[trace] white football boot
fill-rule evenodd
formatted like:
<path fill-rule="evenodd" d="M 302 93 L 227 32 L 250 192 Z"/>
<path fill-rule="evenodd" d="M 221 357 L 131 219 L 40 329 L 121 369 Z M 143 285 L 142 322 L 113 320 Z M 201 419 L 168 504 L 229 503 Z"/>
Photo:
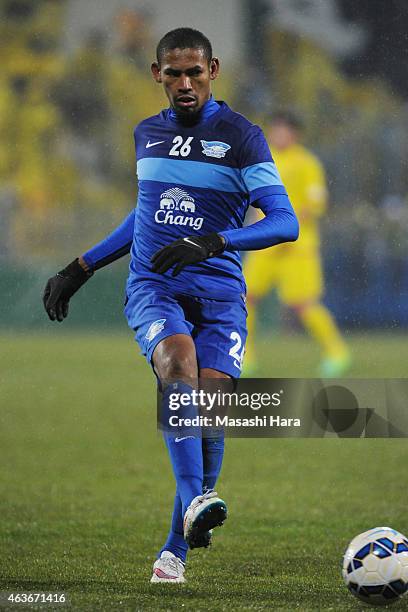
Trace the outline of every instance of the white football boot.
<path fill-rule="evenodd" d="M 227 517 L 227 508 L 225 502 L 219 498 L 215 491 L 211 490 L 203 494 L 194 498 L 185 512 L 184 521 L 184 538 L 191 549 L 203 546 L 202 540 L 205 532 L 210 532 L 208 535 L 211 536 L 211 530 L 215 527 L 223 524 Z"/>
<path fill-rule="evenodd" d="M 185 567 L 183 562 L 171 552 L 166 550 L 161 553 L 160 558 L 156 560 L 153 566 L 153 573 L 150 583 L 184 583 L 185 581 L 184 575 Z"/>

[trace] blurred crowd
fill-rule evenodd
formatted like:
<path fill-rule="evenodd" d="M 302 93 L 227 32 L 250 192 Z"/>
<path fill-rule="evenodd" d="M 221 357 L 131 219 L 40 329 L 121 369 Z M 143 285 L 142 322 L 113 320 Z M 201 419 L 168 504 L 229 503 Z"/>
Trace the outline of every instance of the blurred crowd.
<path fill-rule="evenodd" d="M 154 48 L 151 44 L 147 17 L 135 11 L 122 11 L 116 15 L 112 24 L 114 48 L 103 31 L 91 30 L 80 47 L 68 55 L 63 47 L 66 4 L 65 0 L 3 0 L 0 6 L 0 60 L 2 67 L 0 78 L 0 192 L 2 239 L 0 249 L 1 256 L 16 259 L 43 258 L 63 250 L 66 243 L 72 251 L 99 238 L 101 231 L 111 220 L 113 225 L 131 208 L 136 196 L 134 174 L 133 126 L 160 107 L 160 97 L 149 75 L 149 66 Z"/>
<path fill-rule="evenodd" d="M 135 10 L 121 10 L 104 29 L 89 31 L 80 46 L 70 53 L 64 48 L 67 0 L 2 0 L 0 7 L 0 58 L 2 69 L 0 76 L 0 232 L 0 257 L 24 262 L 52 258 L 59 252 L 62 259 L 97 240 L 123 217 L 136 200 L 136 190 L 132 128 L 138 121 L 162 108 L 164 99 L 148 72 L 155 44 L 151 34 L 151 16 Z M 407 259 L 408 246 L 406 241 L 408 180 L 408 138 L 404 128 L 408 115 L 406 105 L 379 80 L 346 78 L 333 58 L 315 43 L 270 26 L 265 44 L 263 64 L 251 67 L 250 90 L 248 86 L 248 71 L 232 66 L 223 72 L 222 80 L 227 86 L 227 100 L 262 124 L 262 116 L 277 107 L 291 107 L 300 110 L 306 122 L 306 141 L 324 162 L 329 178 L 332 211 L 325 227 L 326 245 L 334 236 L 348 251 L 349 261 L 362 254 L 368 262 L 386 257 L 403 262 Z"/>

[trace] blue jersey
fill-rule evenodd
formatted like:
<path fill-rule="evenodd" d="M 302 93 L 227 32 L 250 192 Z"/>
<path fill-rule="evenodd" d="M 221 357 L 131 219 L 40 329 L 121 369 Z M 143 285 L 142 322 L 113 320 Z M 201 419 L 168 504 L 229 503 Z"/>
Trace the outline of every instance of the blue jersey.
<path fill-rule="evenodd" d="M 246 292 L 239 251 L 226 249 L 221 255 L 187 267 L 174 279 L 170 270 L 163 275 L 152 273 L 150 259 L 157 250 L 179 238 L 190 235 L 203 235 L 213 232 L 222 233 L 228 242 L 229 231 L 241 228 L 249 204 L 265 196 L 286 194 L 266 141 L 260 128 L 229 108 L 224 102 L 217 103 L 211 98 L 198 124 L 188 128 L 181 124 L 171 110 L 167 109 L 156 115 L 141 122 L 134 131 L 139 191 L 134 226 L 134 237 L 131 249 L 130 273 L 127 286 L 129 295 L 140 282 L 157 281 L 180 293 L 216 299 L 234 299 Z"/>

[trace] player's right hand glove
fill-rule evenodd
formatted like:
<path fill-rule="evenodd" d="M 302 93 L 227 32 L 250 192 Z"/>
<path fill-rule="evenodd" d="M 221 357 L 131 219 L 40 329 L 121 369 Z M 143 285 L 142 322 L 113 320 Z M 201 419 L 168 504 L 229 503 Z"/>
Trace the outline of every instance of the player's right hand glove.
<path fill-rule="evenodd" d="M 78 257 L 65 268 L 49 279 L 44 290 L 43 299 L 44 307 L 51 321 L 55 321 L 57 319 L 60 323 L 68 314 L 69 300 L 88 279 L 93 275 L 93 270 L 85 271 L 79 263 Z"/>
<path fill-rule="evenodd" d="M 184 267 L 188 265 L 200 262 L 208 258 L 218 255 L 224 251 L 225 247 L 225 240 L 216 232 L 202 236 L 190 236 L 179 239 L 160 249 L 151 257 L 152 271 L 160 274 L 164 273 L 174 266 L 172 274 L 173 277 L 177 276 Z"/>

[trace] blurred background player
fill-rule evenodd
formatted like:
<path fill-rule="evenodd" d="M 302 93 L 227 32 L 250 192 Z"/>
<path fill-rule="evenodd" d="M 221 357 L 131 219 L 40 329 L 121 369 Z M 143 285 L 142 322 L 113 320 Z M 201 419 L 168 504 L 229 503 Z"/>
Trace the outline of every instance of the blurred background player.
<path fill-rule="evenodd" d="M 247 255 L 244 272 L 248 288 L 248 337 L 245 360 L 245 370 L 247 374 L 255 374 L 257 369 L 255 326 L 259 301 L 275 288 L 282 303 L 296 313 L 303 326 L 320 347 L 323 357 L 319 367 L 319 376 L 340 376 L 346 372 L 350 364 L 350 354 L 331 313 L 321 301 L 324 287 L 320 250 L 319 218 L 326 213 L 328 195 L 324 170 L 318 158 L 301 144 L 302 122 L 295 112 L 283 110 L 272 115 L 267 132 L 273 156 L 300 223 L 300 235 L 297 243 L 280 245 L 261 251 L 254 251 Z"/>

